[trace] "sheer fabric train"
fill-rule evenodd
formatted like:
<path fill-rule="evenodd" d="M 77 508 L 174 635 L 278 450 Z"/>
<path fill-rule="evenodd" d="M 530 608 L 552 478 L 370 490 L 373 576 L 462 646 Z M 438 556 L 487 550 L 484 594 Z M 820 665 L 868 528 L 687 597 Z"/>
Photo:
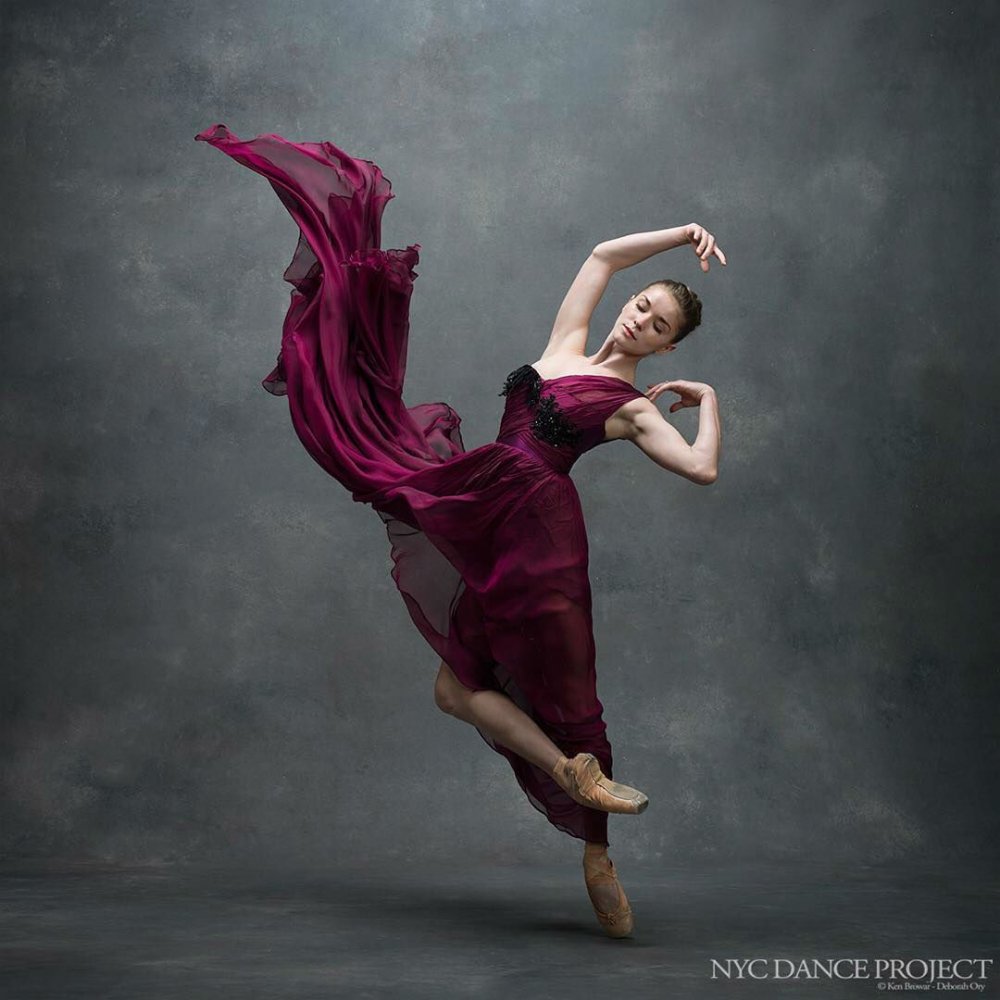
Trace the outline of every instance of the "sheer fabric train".
<path fill-rule="evenodd" d="M 402 398 L 409 332 L 409 306 L 421 244 L 381 250 L 381 216 L 392 195 L 390 183 L 374 162 L 351 156 L 330 142 L 293 142 L 271 133 L 243 141 L 220 123 L 195 136 L 266 179 L 299 228 L 298 243 L 283 277 L 292 287 L 276 366 L 261 382 L 271 394 L 287 396 L 293 428 L 309 454 L 359 502 L 370 505 L 383 521 L 391 547 L 392 577 L 416 628 L 467 688 L 504 692 L 526 711 L 567 756 L 589 750 L 612 778 L 613 758 L 597 690 L 586 527 L 570 468 L 580 455 L 604 441 L 605 419 L 640 391 L 612 376 L 583 375 L 544 380 L 531 365 L 521 365 L 499 386 L 483 386 L 484 398 L 498 390 L 507 400 L 496 441 L 467 451 L 460 435 L 460 416 L 443 401 L 407 407 Z M 607 844 L 607 813 L 576 804 L 547 773 L 480 731 L 485 742 L 508 761 L 529 802 L 557 828 L 572 837 Z"/>

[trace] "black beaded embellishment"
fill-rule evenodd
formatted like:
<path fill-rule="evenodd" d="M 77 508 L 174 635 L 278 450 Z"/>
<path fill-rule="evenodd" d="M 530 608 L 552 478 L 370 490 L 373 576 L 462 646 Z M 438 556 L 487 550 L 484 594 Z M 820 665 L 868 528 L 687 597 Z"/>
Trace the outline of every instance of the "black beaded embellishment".
<path fill-rule="evenodd" d="M 526 363 L 509 374 L 499 395 L 509 395 L 517 386 L 526 385 L 529 405 L 535 408 L 535 416 L 531 425 L 531 430 L 539 439 L 556 446 L 575 444 L 580 438 L 581 430 L 570 422 L 558 405 L 554 396 L 550 394 L 541 396 L 542 377 L 532 365 Z"/>
<path fill-rule="evenodd" d="M 537 371 L 529 364 L 525 364 L 513 371 L 507 376 L 502 389 L 498 395 L 509 395 L 518 385 L 527 384 L 529 393 L 528 402 L 533 407 L 538 404 L 541 378 Z"/>
<path fill-rule="evenodd" d="M 569 421 L 559 408 L 553 395 L 541 396 L 531 428 L 537 437 L 554 445 L 574 445 L 578 440 L 582 431 Z"/>

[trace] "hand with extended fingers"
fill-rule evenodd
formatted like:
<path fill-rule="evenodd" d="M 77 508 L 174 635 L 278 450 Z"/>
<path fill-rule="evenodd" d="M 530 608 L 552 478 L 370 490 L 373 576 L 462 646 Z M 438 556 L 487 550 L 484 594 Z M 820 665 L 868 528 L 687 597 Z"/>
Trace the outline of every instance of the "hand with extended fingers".
<path fill-rule="evenodd" d="M 702 398 L 707 393 L 714 392 L 714 388 L 705 383 L 683 380 L 671 380 L 649 385 L 645 394 L 646 398 L 655 401 L 664 391 L 671 391 L 677 393 L 681 398 L 671 404 L 669 410 L 670 414 L 684 407 L 699 407 Z"/>
<path fill-rule="evenodd" d="M 727 264 L 725 254 L 716 244 L 715 236 L 698 223 L 691 223 L 684 229 L 689 243 L 694 246 L 696 255 L 700 258 L 701 269 L 705 272 L 709 271 L 709 259 L 714 253 L 723 266 Z"/>

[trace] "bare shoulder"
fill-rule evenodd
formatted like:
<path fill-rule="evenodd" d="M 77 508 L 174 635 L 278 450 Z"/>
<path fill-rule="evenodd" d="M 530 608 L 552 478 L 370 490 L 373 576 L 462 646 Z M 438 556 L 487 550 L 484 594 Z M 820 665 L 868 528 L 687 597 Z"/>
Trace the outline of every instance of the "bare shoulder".
<path fill-rule="evenodd" d="M 651 400 L 643 395 L 627 401 L 612 414 L 605 422 L 605 440 L 624 439 L 633 441 L 643 426 L 648 426 L 650 421 L 663 420 L 662 414 Z"/>
<path fill-rule="evenodd" d="M 548 349 L 531 365 L 539 372 L 543 379 L 559 378 L 571 375 L 600 376 L 620 377 L 598 365 L 591 364 L 586 355 L 581 352 L 568 351 L 564 349 L 556 350 Z"/>
<path fill-rule="evenodd" d="M 550 345 L 533 365 L 543 378 L 556 378 L 570 374 L 583 374 L 587 366 L 586 357 L 582 352 L 575 352 L 564 349 L 554 349 Z"/>

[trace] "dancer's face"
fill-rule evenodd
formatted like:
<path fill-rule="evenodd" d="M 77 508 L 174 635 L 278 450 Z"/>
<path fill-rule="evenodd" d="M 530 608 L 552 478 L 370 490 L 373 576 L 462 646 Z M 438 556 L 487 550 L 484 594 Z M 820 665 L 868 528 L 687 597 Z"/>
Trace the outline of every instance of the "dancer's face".
<path fill-rule="evenodd" d="M 664 286 L 652 286 L 630 297 L 623 307 L 617 319 L 612 336 L 615 342 L 627 352 L 644 356 L 653 353 L 662 353 L 673 350 L 677 346 L 671 343 L 683 324 L 684 316 L 674 296 Z M 626 328 L 634 332 L 634 338 L 626 332 Z"/>

